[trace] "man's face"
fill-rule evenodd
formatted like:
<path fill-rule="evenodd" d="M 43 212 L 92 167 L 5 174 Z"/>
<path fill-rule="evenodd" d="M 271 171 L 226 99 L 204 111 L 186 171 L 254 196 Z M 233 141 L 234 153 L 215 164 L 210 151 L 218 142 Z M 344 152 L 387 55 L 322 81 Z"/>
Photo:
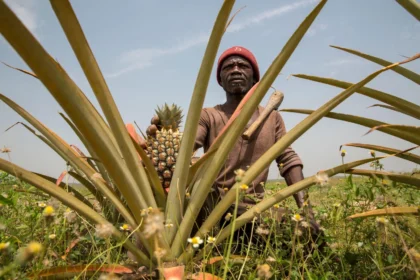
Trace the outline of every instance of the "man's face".
<path fill-rule="evenodd" d="M 254 74 L 253 69 L 250 63 L 244 58 L 240 56 L 231 56 L 224 60 L 222 64 L 220 73 L 221 79 L 221 84 L 225 91 L 230 94 L 234 94 L 243 95 L 247 93 L 251 88 L 254 84 Z"/>

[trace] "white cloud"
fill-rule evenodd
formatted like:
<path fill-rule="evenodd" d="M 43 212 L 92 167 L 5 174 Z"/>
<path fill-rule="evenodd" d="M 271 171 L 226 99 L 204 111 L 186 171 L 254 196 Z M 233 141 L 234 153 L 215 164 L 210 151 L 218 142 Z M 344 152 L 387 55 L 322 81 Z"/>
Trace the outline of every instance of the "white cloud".
<path fill-rule="evenodd" d="M 234 24 L 232 24 L 228 27 L 227 32 L 236 32 L 242 30 L 247 27 L 259 24 L 263 21 L 289 13 L 299 8 L 302 8 L 311 4 L 318 2 L 318 0 L 303 0 L 305 1 L 294 2 L 296 3 L 281 6 L 277 8 L 268 10 L 261 13 L 255 16 L 249 18 L 241 22 Z"/>
<path fill-rule="evenodd" d="M 139 48 L 123 53 L 119 58 L 119 63 L 124 64 L 123 68 L 113 73 L 106 75 L 108 78 L 117 77 L 130 72 L 146 68 L 152 66 L 154 60 L 167 55 L 176 54 L 207 42 L 209 37 L 209 33 L 196 36 L 192 39 L 185 40 L 175 45 L 175 47 L 165 48 Z M 299 8 L 302 8 L 311 4 L 318 2 L 318 0 L 305 0 L 282 6 L 277 8 L 268 10 L 244 20 L 244 21 L 235 24 L 231 24 L 228 28 L 226 32 L 237 32 L 243 30 L 244 28 L 259 24 L 266 20 L 284 15 L 293 11 Z M 328 26 L 320 24 L 318 27 L 319 30 L 324 30 Z"/>
<path fill-rule="evenodd" d="M 327 29 L 328 25 L 326 24 L 313 24 L 309 29 L 307 32 L 307 34 L 309 37 L 313 37 L 314 36 L 321 31 L 323 31 Z"/>
<path fill-rule="evenodd" d="M 348 64 L 355 64 L 360 62 L 360 61 L 353 59 L 339 59 L 331 61 L 330 61 L 324 64 L 327 66 L 338 66 Z"/>
<path fill-rule="evenodd" d="M 35 3 L 31 0 L 6 0 L 7 5 L 8 5 L 17 16 L 31 32 L 32 34 L 36 35 L 36 30 L 38 27 L 37 16 L 34 9 L 34 5 Z"/>
<path fill-rule="evenodd" d="M 207 42 L 209 37 L 208 35 L 202 35 L 192 39 L 183 41 L 179 43 L 173 47 L 169 48 L 141 48 L 126 52 L 121 55 L 118 62 L 128 65 L 121 70 L 107 75 L 108 78 L 117 77 L 121 75 L 132 71 L 137 70 L 143 69 L 153 65 L 153 60 L 167 55 L 175 54 L 179 53 L 196 46 Z"/>

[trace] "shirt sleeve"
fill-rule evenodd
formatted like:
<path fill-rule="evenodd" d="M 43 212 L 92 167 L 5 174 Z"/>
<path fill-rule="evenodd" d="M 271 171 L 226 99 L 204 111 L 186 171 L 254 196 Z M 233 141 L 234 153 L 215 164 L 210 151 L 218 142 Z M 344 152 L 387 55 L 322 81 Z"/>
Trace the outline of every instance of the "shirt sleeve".
<path fill-rule="evenodd" d="M 303 169 L 303 164 L 300 158 L 296 152 L 295 152 L 291 146 L 289 146 L 280 156 L 276 158 L 276 161 L 279 166 L 280 175 L 284 177 L 284 175 L 291 167 L 296 166 L 301 166 Z M 280 114 L 281 113 L 276 113 L 276 125 L 275 134 L 276 142 L 282 138 L 286 133 L 286 128 L 283 119 Z"/>
<path fill-rule="evenodd" d="M 197 132 L 195 142 L 194 150 L 197 150 L 202 147 L 205 146 L 208 133 L 210 126 L 210 119 L 208 114 L 206 110 L 202 109 L 200 116 Z"/>

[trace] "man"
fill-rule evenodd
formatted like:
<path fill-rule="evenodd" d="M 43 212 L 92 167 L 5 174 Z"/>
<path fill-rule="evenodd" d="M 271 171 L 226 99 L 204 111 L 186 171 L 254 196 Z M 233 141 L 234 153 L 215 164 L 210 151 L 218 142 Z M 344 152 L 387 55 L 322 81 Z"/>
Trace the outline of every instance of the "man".
<path fill-rule="evenodd" d="M 253 54 L 244 47 L 235 46 L 224 51 L 218 60 L 217 73 L 217 81 L 226 93 L 226 103 L 210 108 L 203 108 L 201 115 L 196 140 L 195 150 L 203 147 L 205 153 L 208 150 L 243 98 L 253 85 L 259 81 L 260 77 L 258 64 Z M 281 116 L 277 111 L 273 111 L 255 132 L 249 140 L 239 139 L 229 154 L 224 165 L 218 175 L 214 187 L 217 191 L 215 195 L 221 197 L 234 185 L 236 176 L 235 171 L 240 169 L 245 170 L 258 159 L 286 133 L 285 125 Z M 292 148 L 288 147 L 276 160 L 280 173 L 285 179 L 287 185 L 292 185 L 304 178 L 302 171 L 303 165 L 300 158 Z M 264 196 L 264 189 L 263 185 L 266 181 L 268 176 L 268 168 L 249 185 L 247 193 L 251 194 L 260 199 Z M 244 198 L 238 209 L 238 214 L 245 212 L 246 208 L 253 205 L 255 201 L 249 198 Z M 300 209 L 304 202 L 304 195 L 302 191 L 293 196 Z M 260 106 L 254 113 L 245 129 L 249 127 L 258 117 L 264 108 Z M 217 203 L 217 197 L 212 196 L 206 202 L 206 212 L 212 210 L 212 204 Z"/>

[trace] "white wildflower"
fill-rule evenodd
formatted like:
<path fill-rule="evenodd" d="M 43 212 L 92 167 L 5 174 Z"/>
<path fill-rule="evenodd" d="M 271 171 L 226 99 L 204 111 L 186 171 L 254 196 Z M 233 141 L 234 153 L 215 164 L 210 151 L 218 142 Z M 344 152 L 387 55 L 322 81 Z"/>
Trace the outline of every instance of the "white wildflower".
<path fill-rule="evenodd" d="M 270 233 L 268 229 L 264 228 L 259 226 L 256 230 L 256 233 L 260 235 L 269 235 L 269 233 Z"/>
<path fill-rule="evenodd" d="M 154 234 L 162 232 L 164 229 L 164 216 L 162 212 L 161 212 L 157 209 L 153 210 L 149 210 L 151 211 L 145 220 L 145 224 L 143 234 L 144 234 L 146 238 L 150 238 Z"/>
<path fill-rule="evenodd" d="M 257 274 L 260 279 L 268 279 L 272 276 L 272 272 L 270 270 L 270 266 L 268 264 L 264 264 L 262 265 L 258 265 L 257 270 Z"/>
<path fill-rule="evenodd" d="M 95 230 L 96 230 L 95 235 L 100 238 L 104 238 L 104 239 L 108 238 L 112 235 L 113 231 L 113 227 L 112 224 L 108 223 L 104 223 L 106 224 L 97 224 Z"/>
<path fill-rule="evenodd" d="M 318 184 L 322 186 L 324 186 L 328 184 L 329 178 L 327 174 L 323 171 L 321 171 L 316 174 L 317 185 Z"/>
<path fill-rule="evenodd" d="M 103 274 L 97 279 L 100 280 L 118 280 L 120 279 L 117 275 L 110 273 L 112 274 Z"/>
<path fill-rule="evenodd" d="M 203 241 L 200 237 L 194 237 L 192 238 L 188 238 L 188 240 L 187 241 L 192 244 L 192 245 L 194 248 L 198 248 L 200 245 L 201 243 L 202 245 Z"/>
<path fill-rule="evenodd" d="M 270 256 L 265 260 L 268 262 L 276 262 L 276 259 L 271 256 Z"/>

